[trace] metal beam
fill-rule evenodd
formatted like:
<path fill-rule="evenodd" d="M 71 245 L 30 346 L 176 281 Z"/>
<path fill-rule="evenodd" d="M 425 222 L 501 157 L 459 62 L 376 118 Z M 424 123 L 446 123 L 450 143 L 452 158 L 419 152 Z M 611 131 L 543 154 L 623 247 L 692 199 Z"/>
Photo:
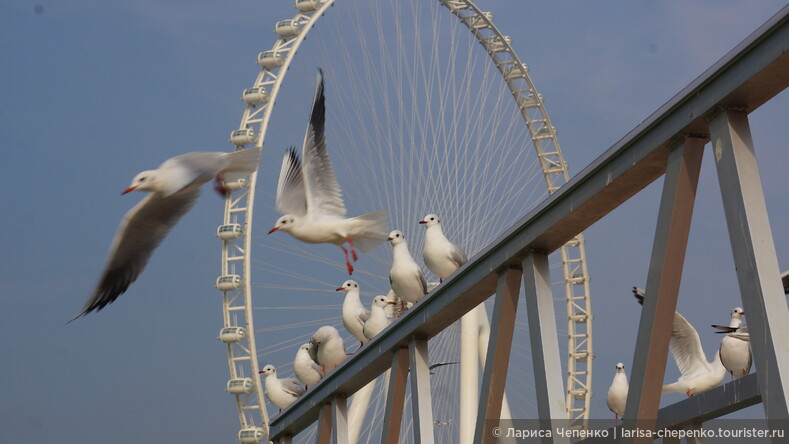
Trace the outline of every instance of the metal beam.
<path fill-rule="evenodd" d="M 503 234 L 417 304 L 392 327 L 385 330 L 282 413 L 271 421 L 270 432 L 273 439 L 284 433 L 295 435 L 316 421 L 322 403 L 338 395 L 350 396 L 390 367 L 393 350 L 406 346 L 410 337 L 431 338 L 494 293 L 497 279 L 495 271 L 506 265 L 519 266 L 522 253 L 533 249 L 549 252 L 557 249 L 663 174 L 668 156 L 667 142 L 675 136 L 692 132 L 705 132 L 706 126 L 701 116 L 720 103 L 735 99 L 751 111 L 789 86 L 789 45 L 789 5 L 715 65 L 564 186 Z"/>
<path fill-rule="evenodd" d="M 520 270 L 509 268 L 501 272 L 497 286 L 492 322 L 493 327 L 490 334 L 479 400 L 479 407 L 477 415 L 474 442 L 479 443 L 496 442 L 495 438 L 487 432 L 486 421 L 501 419 L 502 405 L 511 349 L 520 290 L 520 284 L 521 274 Z"/>
<path fill-rule="evenodd" d="M 646 287 L 646 293 L 639 325 L 625 413 L 625 426 L 633 426 L 635 420 L 657 419 L 658 411 L 670 339 L 694 205 L 705 141 L 700 138 L 689 137 L 678 142 L 670 154 L 664 182 Z"/>
<path fill-rule="evenodd" d="M 710 124 L 719 181 L 740 290 L 747 315 L 754 361 L 760 381 L 761 393 L 766 417 L 770 420 L 789 419 L 789 310 L 779 277 L 780 273 L 751 135 L 747 117 L 744 111 L 725 108 L 711 117 Z"/>
<path fill-rule="evenodd" d="M 413 422 L 414 442 L 428 444 L 434 443 L 433 425 L 432 402 L 430 383 L 429 364 L 428 345 L 427 340 L 414 338 L 410 342 L 408 347 L 411 381 L 411 401 Z"/>
<path fill-rule="evenodd" d="M 348 423 L 348 416 L 347 399 L 343 397 L 335 397 L 332 401 L 331 405 L 332 411 L 332 430 L 333 442 L 336 444 L 349 444 Z"/>
<path fill-rule="evenodd" d="M 547 255 L 543 253 L 532 252 L 527 254 L 522 263 L 527 319 L 531 346 L 538 414 L 542 429 L 552 429 L 551 420 L 566 420 L 566 414 L 562 367 L 559 352 L 558 336 L 551 287 L 549 263 Z M 542 442 L 569 442 L 569 438 L 557 436 L 553 440 L 547 439 Z"/>
<path fill-rule="evenodd" d="M 405 392 L 407 381 L 409 365 L 407 348 L 401 348 L 393 355 L 384 415 L 381 444 L 397 444 L 399 441 L 405 398 Z"/>
<path fill-rule="evenodd" d="M 316 437 L 316 444 L 330 444 L 331 438 L 332 414 L 331 403 L 324 403 L 319 407 L 318 423 Z"/>

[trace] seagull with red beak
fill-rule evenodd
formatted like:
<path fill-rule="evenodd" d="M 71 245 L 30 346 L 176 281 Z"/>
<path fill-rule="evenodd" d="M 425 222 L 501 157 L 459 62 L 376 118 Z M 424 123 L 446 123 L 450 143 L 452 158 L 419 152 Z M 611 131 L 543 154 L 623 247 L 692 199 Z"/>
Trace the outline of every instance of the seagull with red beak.
<path fill-rule="evenodd" d="M 269 232 L 282 231 L 305 243 L 330 243 L 338 246 L 344 251 L 346 268 L 350 276 L 354 270 L 351 260 L 356 261 L 358 257 L 356 249 L 365 253 L 385 241 L 388 228 L 385 210 L 380 210 L 351 218 L 345 218 L 346 211 L 341 189 L 336 180 L 328 154 L 324 132 L 325 120 L 325 101 L 322 71 L 319 70 L 317 87 L 300 159 L 294 148 L 290 148 L 284 156 L 278 183 L 275 206 L 282 215 Z"/>
<path fill-rule="evenodd" d="M 418 223 L 425 225 L 426 229 L 425 240 L 423 251 L 423 256 L 425 264 L 429 270 L 439 277 L 441 281 L 447 278 L 461 266 L 467 262 L 467 255 L 460 247 L 448 240 L 444 233 L 438 216 L 434 214 L 428 214 Z"/>

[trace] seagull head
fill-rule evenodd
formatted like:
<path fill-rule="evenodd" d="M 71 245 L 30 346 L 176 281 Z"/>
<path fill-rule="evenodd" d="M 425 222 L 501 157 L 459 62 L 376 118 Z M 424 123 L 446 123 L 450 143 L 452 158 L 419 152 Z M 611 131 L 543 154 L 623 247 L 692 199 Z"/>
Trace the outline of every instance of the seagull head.
<path fill-rule="evenodd" d="M 344 291 L 349 292 L 355 289 L 359 290 L 358 289 L 359 287 L 357 282 L 352 280 L 348 280 L 343 283 L 341 287 L 337 288 L 336 291 Z"/>
<path fill-rule="evenodd" d="M 616 368 L 616 373 L 624 373 L 625 369 L 624 364 L 620 362 L 621 363 L 617 363 Z"/>
<path fill-rule="evenodd" d="M 405 238 L 404 234 L 400 231 L 399 230 L 395 230 L 391 232 L 390 232 L 389 236 L 387 240 L 394 246 L 405 242 Z"/>
<path fill-rule="evenodd" d="M 741 307 L 736 307 L 731 311 L 731 316 L 733 319 L 737 319 L 741 320 L 745 313 Z"/>
<path fill-rule="evenodd" d="M 419 220 L 419 224 L 423 224 L 428 228 L 438 225 L 440 225 L 440 221 L 438 217 L 434 214 L 427 214 L 420 222 Z"/>
<path fill-rule="evenodd" d="M 386 296 L 380 295 L 374 298 L 373 302 L 373 306 L 376 306 L 384 308 L 387 305 L 395 305 L 395 302 L 388 300 Z"/>
<path fill-rule="evenodd" d="M 339 332 L 334 327 L 330 326 L 323 326 L 316 331 L 311 337 L 311 343 L 316 347 L 325 342 L 329 340 L 333 337 L 339 337 Z"/>
<path fill-rule="evenodd" d="M 157 171 L 151 170 L 147 170 L 136 175 L 132 181 L 129 187 L 124 190 L 121 194 L 126 194 L 132 191 L 138 190 L 145 191 L 157 191 L 158 179 Z"/>
<path fill-rule="evenodd" d="M 270 365 L 266 365 L 263 369 L 259 371 L 259 374 L 270 375 L 276 375 L 276 370 L 274 366 Z"/>
<path fill-rule="evenodd" d="M 300 350 L 303 350 L 309 352 L 312 347 L 312 343 L 306 343 L 300 346 Z"/>
<path fill-rule="evenodd" d="M 292 229 L 296 222 L 296 216 L 292 214 L 287 214 L 280 217 L 276 222 L 274 227 L 270 231 L 269 229 L 268 235 L 276 231 L 281 230 L 288 232 Z"/>

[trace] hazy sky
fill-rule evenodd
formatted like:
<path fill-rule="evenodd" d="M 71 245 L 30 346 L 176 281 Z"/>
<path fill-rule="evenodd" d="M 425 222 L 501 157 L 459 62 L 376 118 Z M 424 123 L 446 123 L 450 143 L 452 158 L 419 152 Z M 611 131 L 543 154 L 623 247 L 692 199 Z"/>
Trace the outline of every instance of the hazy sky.
<path fill-rule="evenodd" d="M 118 196 L 137 172 L 155 167 L 167 158 L 191 150 L 232 150 L 226 136 L 238 125 L 243 109 L 238 94 L 254 80 L 256 53 L 272 46 L 274 21 L 293 16 L 292 1 L 97 1 L 45 2 L 11 0 L 0 3 L 0 144 L 5 155 L 5 172 L 0 175 L 4 247 L 0 265 L 0 408 L 0 443 L 179 442 L 204 443 L 233 442 L 239 425 L 231 397 L 223 391 L 228 372 L 224 347 L 215 339 L 221 324 L 220 300 L 211 286 L 219 267 L 219 243 L 212 235 L 221 216 L 222 201 L 207 193 L 157 251 L 144 274 L 119 301 L 104 311 L 65 325 L 90 294 L 119 221 L 139 197 Z M 783 1 L 543 2 L 479 0 L 480 5 L 496 13 L 496 23 L 513 41 L 542 94 L 574 175 L 784 6 Z M 660 180 L 587 231 L 595 320 L 595 371 L 593 416 L 609 418 L 604 398 L 618 360 L 630 368 L 639 309 L 628 297 L 631 285 L 644 285 L 657 212 Z M 725 322 L 739 299 L 715 171 L 708 155 L 704 162 L 678 309 L 696 326 Z M 781 269 L 789 268 L 787 192 L 782 165 L 787 161 L 789 98 L 785 92 L 750 117 Z M 714 350 L 718 338 L 699 327 L 706 350 Z M 341 0 L 329 13 L 342 15 Z"/>

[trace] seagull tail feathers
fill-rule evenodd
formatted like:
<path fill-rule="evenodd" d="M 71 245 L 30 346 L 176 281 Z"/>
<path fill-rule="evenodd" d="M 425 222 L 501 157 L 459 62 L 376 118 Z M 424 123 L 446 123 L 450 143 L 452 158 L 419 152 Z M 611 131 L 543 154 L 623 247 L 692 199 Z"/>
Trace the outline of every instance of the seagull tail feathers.
<path fill-rule="evenodd" d="M 389 232 L 387 216 L 385 210 L 380 210 L 369 213 L 353 218 L 355 220 L 364 221 L 358 235 L 353 236 L 354 247 L 363 252 L 367 252 L 371 250 L 382 243 L 387 239 Z"/>

